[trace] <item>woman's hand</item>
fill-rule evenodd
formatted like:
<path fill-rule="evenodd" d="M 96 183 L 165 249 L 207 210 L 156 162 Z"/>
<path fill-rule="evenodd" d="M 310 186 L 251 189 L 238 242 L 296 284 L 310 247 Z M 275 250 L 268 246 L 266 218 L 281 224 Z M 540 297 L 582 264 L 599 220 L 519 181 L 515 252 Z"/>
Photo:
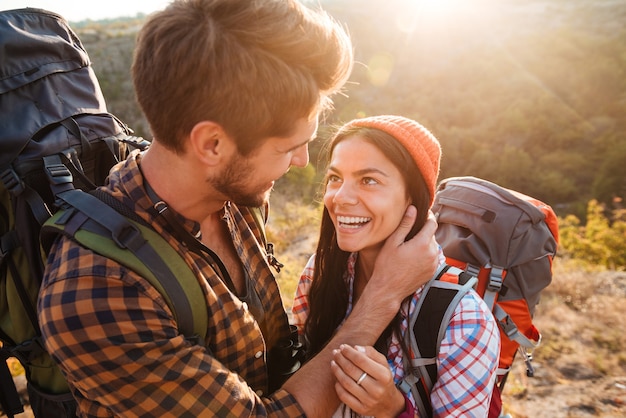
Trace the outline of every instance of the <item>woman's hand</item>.
<path fill-rule="evenodd" d="M 379 417 L 395 417 L 405 410 L 405 398 L 396 387 L 386 357 L 370 346 L 366 347 L 342 345 L 339 349 L 334 351 L 331 367 L 336 379 L 335 388 L 339 399 L 358 414 Z"/>

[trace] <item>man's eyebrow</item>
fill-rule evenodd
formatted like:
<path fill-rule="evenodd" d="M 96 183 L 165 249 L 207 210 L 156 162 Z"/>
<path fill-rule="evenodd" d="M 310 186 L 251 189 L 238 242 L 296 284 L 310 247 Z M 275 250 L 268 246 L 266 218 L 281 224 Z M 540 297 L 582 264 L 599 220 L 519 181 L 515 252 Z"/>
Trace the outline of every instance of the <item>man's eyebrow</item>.
<path fill-rule="evenodd" d="M 303 146 L 308 144 L 316 139 L 316 136 L 311 136 L 313 137 L 309 138 L 302 142 L 288 149 L 286 152 L 290 152 L 295 150 Z"/>

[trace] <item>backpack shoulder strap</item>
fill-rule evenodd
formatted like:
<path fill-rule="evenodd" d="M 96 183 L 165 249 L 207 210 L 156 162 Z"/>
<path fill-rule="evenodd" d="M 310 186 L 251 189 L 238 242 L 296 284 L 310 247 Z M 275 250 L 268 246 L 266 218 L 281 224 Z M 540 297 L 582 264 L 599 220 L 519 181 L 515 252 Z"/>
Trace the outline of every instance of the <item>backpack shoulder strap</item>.
<path fill-rule="evenodd" d="M 426 285 L 416 307 L 410 316 L 405 341 L 411 352 L 404 355 L 405 371 L 405 376 L 399 387 L 405 394 L 411 392 L 421 416 L 426 417 L 432 416 L 432 408 L 430 402 L 430 393 L 437 379 L 437 355 L 446 330 L 453 314 L 460 301 L 467 292 L 474 287 L 478 279 L 469 275 L 462 270 L 448 265 L 444 265 L 438 269 L 435 275 Z"/>
<path fill-rule="evenodd" d="M 6 360 L 13 354 L 7 349 L 0 348 L 0 406 L 5 415 L 12 418 L 16 415 L 23 413 L 24 409 L 20 400 L 20 397 L 18 393 Z"/>
<path fill-rule="evenodd" d="M 43 225 L 42 232 L 42 242 L 44 249 L 48 250 L 55 236 L 61 233 L 75 240 L 82 245 L 106 257 L 111 258 L 145 278 L 161 293 L 174 315 L 181 333 L 189 339 L 202 343 L 206 336 L 208 314 L 203 292 L 194 273 L 176 250 L 155 231 L 151 228 L 129 219 L 96 197 L 79 190 L 71 190 L 58 196 L 65 204 L 65 208 L 60 210 Z"/>

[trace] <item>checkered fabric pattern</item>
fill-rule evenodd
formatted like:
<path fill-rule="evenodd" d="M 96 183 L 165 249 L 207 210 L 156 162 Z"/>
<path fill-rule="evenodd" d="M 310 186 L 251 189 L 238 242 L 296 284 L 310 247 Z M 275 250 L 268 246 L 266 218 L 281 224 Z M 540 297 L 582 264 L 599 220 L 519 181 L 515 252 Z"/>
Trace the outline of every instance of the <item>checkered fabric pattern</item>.
<path fill-rule="evenodd" d="M 264 318 L 254 318 L 246 305 L 230 292 L 203 257 L 189 251 L 173 237 L 168 225 L 160 219 L 153 219 L 148 210 L 153 204 L 146 194 L 139 165 L 141 154 L 136 153 L 113 169 L 107 189 L 111 194 L 131 207 L 173 245 L 196 273 L 204 292 L 209 313 L 206 347 L 190 343 L 179 332 L 172 313 L 160 293 L 143 278 L 115 262 L 92 252 L 65 238 L 61 238 L 53 248 L 40 294 L 39 307 L 42 330 L 46 346 L 60 364 L 78 401 L 81 417 L 121 416 L 128 417 L 181 417 L 304 416 L 294 397 L 282 390 L 267 395 L 268 377 L 266 367 L 266 355 L 276 341 L 287 336 L 289 329 L 276 282 L 249 226 L 254 222 L 248 212 L 227 204 L 224 209 L 224 216 L 247 275 L 253 278 L 264 310 Z M 199 224 L 181 218 L 184 227 L 194 234 L 199 231 Z"/>
<path fill-rule="evenodd" d="M 448 325 L 437 357 L 438 379 L 431 393 L 431 402 L 434 417 L 486 417 L 495 381 L 500 349 L 500 337 L 496 322 L 487 306 L 477 293 L 470 291 L 458 304 Z M 292 310 L 293 321 L 301 335 L 309 312 L 308 295 L 314 273 L 314 256 L 312 256 L 304 269 L 297 287 Z M 403 353 L 400 343 L 396 336 L 392 336 L 388 346 L 387 359 L 396 383 L 400 382 L 404 376 L 402 357 Z M 354 268 L 358 254 L 354 253 L 349 256 L 345 278 L 350 294 L 346 317 L 350 314 L 352 307 L 352 296 L 354 277 Z M 414 310 L 424 288 L 420 288 L 409 302 L 401 307 L 403 318 L 401 326 L 403 339 L 408 325 L 408 312 Z M 441 263 L 445 259 L 440 257 Z M 337 413 L 341 414 L 342 408 Z M 414 402 L 411 395 L 410 400 Z"/>

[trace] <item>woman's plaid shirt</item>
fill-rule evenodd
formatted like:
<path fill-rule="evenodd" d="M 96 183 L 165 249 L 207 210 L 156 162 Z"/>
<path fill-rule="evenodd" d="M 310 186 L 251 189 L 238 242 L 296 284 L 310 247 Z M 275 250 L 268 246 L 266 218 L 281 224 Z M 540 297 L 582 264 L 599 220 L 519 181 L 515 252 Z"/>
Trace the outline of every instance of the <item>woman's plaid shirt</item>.
<path fill-rule="evenodd" d="M 432 389 L 430 398 L 434 417 L 486 417 L 489 412 L 489 406 L 495 383 L 500 347 L 500 336 L 496 321 L 486 304 L 475 292 L 471 291 L 463 297 L 453 313 L 440 346 L 437 358 L 438 379 Z M 314 274 L 314 254 L 304 269 L 297 287 L 292 310 L 293 322 L 298 328 L 298 332 L 302 335 L 309 309 L 308 296 Z M 404 375 L 402 359 L 403 353 L 398 339 L 394 337 L 389 344 L 387 358 L 396 383 L 400 382 Z M 352 307 L 352 295 L 357 253 L 352 253 L 348 260 L 348 264 L 344 278 L 350 292 L 349 301 L 346 317 L 350 314 Z M 409 312 L 413 312 L 422 293 L 423 288 L 419 288 L 410 302 Z M 401 326 L 404 338 L 408 322 L 405 303 L 402 312 L 403 320 Z M 442 264 L 445 260 L 442 252 L 439 260 Z M 337 411 L 341 415 L 342 407 Z"/>

